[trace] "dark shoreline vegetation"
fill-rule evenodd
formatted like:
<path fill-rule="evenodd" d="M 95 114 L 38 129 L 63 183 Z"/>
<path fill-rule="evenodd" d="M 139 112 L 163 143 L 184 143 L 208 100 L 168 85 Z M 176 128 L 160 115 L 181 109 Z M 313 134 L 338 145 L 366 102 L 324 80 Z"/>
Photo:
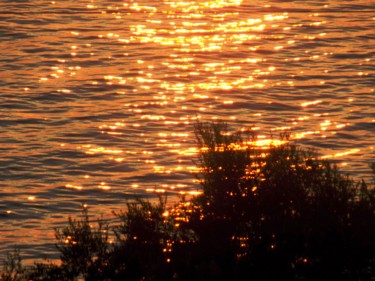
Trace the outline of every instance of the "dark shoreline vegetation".
<path fill-rule="evenodd" d="M 18 252 L 10 253 L 3 266 L 0 280 L 215 280 L 375 280 L 375 191 L 374 182 L 355 181 L 342 173 L 328 161 L 318 157 L 316 152 L 304 149 L 289 141 L 287 135 L 281 137 L 283 144 L 266 149 L 260 149 L 253 145 L 254 134 L 243 132 L 230 134 L 226 124 L 220 123 L 197 123 L 195 127 L 196 138 L 200 152 L 196 163 L 200 170 L 197 176 L 200 182 L 202 194 L 188 200 L 183 198 L 173 207 L 167 206 L 166 197 L 161 196 L 158 203 L 141 200 L 126 203 L 125 211 L 115 214 L 119 222 L 113 225 L 101 220 L 96 223 L 91 221 L 87 209 L 83 209 L 82 216 L 78 219 L 69 218 L 67 226 L 56 230 L 57 248 L 60 253 L 60 264 L 46 262 L 24 267 Z M 371 168 L 375 176 L 375 163 L 371 163 Z"/>

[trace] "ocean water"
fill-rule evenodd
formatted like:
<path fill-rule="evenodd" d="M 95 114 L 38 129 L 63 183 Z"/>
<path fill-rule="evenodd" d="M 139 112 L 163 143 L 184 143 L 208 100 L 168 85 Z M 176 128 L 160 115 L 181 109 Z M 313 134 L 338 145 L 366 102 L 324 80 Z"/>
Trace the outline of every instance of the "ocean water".
<path fill-rule="evenodd" d="M 180 194 L 194 194 L 199 188 L 193 175 L 196 150 L 193 128 L 197 119 L 204 121 L 222 120 L 229 123 L 232 130 L 256 129 L 260 141 L 266 142 L 286 129 L 301 146 L 317 149 L 321 155 L 332 160 L 344 171 L 358 177 L 370 178 L 368 163 L 374 161 L 375 131 L 375 32 L 375 8 L 371 1 L 319 1 L 242 1 L 238 0 L 204 1 L 176 1 L 24 0 L 0 2 L 0 259 L 17 245 L 24 259 L 31 261 L 37 258 L 57 259 L 54 245 L 54 228 L 64 225 L 69 216 L 77 216 L 83 204 L 88 204 L 91 214 L 109 219 L 112 211 L 124 209 L 126 201 L 135 197 L 152 198 L 159 192 L 166 192 L 172 202 Z"/>

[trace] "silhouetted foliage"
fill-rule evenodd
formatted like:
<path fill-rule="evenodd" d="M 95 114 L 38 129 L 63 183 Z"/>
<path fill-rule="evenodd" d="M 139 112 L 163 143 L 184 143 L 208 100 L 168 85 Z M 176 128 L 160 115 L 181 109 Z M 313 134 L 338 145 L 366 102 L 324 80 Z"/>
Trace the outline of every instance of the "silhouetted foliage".
<path fill-rule="evenodd" d="M 115 280 L 163 280 L 168 273 L 168 253 L 166 250 L 172 238 L 174 230 L 166 215 L 166 201 L 159 197 L 159 204 L 154 204 L 141 200 L 134 202 L 127 203 L 127 211 L 117 214 L 121 222 L 114 230 L 118 242 L 115 247 L 116 255 L 113 255 L 111 262 L 117 269 Z"/>
<path fill-rule="evenodd" d="M 24 273 L 25 269 L 22 265 L 20 254 L 18 250 L 13 250 L 15 251 L 7 253 L 7 258 L 4 263 L 2 271 L 0 275 L 0 280 L 3 281 L 13 281 L 24 280 Z"/>
<path fill-rule="evenodd" d="M 65 275 L 70 279 L 80 276 L 84 277 L 87 280 L 102 280 L 106 274 L 106 269 L 109 263 L 108 262 L 110 251 L 110 245 L 108 239 L 108 224 L 106 224 L 102 221 L 99 221 L 97 228 L 94 228 L 91 223 L 88 214 L 87 209 L 83 208 L 81 221 L 70 218 L 67 226 L 61 229 L 56 229 L 56 238 L 59 242 L 56 246 L 61 254 L 60 258 L 62 263 L 61 267 Z"/>
<path fill-rule="evenodd" d="M 26 270 L 25 269 L 25 275 L 23 280 L 44 281 L 69 280 L 73 280 L 73 278 L 71 278 L 65 273 L 61 267 L 56 265 L 52 263 L 36 263 L 34 266 L 30 267 Z"/>
<path fill-rule="evenodd" d="M 246 132 L 230 133 L 226 124 L 220 123 L 197 123 L 195 129 L 198 147 L 200 152 L 196 163 L 199 169 L 198 177 L 203 193 L 188 201 L 183 198 L 174 206 L 167 206 L 166 197 L 160 197 L 157 203 L 140 200 L 126 203 L 126 210 L 115 214 L 119 221 L 111 227 L 100 219 L 95 228 L 85 208 L 79 221 L 70 218 L 66 227 L 56 230 L 57 248 L 61 254 L 61 266 L 50 264 L 37 264 L 30 268 L 23 267 L 18 253 L 8 256 L 0 280 L 75 280 L 80 277 L 86 280 L 271 280 L 369 280 L 374 277 L 375 261 L 375 163 L 369 164 L 374 173 L 372 186 L 364 181 L 357 182 L 343 174 L 326 160 L 319 158 L 316 152 L 300 148 L 289 140 L 287 135 L 281 136 L 283 144 L 262 149 L 254 145 L 255 136 Z M 110 244 L 110 234 L 114 237 Z"/>
<path fill-rule="evenodd" d="M 281 145 L 270 147 L 265 156 L 254 147 L 249 147 L 239 134 L 228 136 L 226 125 L 220 123 L 215 124 L 197 124 L 198 144 L 206 149 L 200 154 L 201 180 L 204 193 L 194 201 L 199 207 L 194 223 L 200 227 L 192 226 L 197 232 L 200 239 L 197 243 L 202 243 L 209 253 L 215 253 L 209 259 L 219 266 L 224 280 L 230 280 L 229 276 L 247 276 L 254 280 L 293 280 L 299 276 L 311 280 L 339 280 L 360 278 L 364 270 L 368 269 L 375 255 L 375 241 L 374 190 L 363 182 L 358 184 L 342 174 L 326 160 L 319 159 L 314 151 L 306 151 L 288 141 Z M 234 146 L 232 142 L 242 143 L 242 147 Z M 217 251 L 217 245 L 221 245 L 221 250 Z"/>

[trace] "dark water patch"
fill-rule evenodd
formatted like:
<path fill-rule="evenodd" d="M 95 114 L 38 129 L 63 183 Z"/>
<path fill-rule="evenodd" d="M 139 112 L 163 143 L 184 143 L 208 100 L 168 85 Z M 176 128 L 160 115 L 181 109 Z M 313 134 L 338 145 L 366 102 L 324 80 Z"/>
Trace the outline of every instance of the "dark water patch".
<path fill-rule="evenodd" d="M 32 54 L 41 53 L 50 52 L 54 49 L 50 48 L 44 47 L 36 47 L 32 48 L 28 47 L 29 48 L 25 48 L 21 49 L 23 52 Z"/>
<path fill-rule="evenodd" d="M 375 54 L 374 52 L 366 53 L 357 53 L 352 52 L 348 53 L 336 53 L 332 55 L 332 58 L 337 59 L 349 59 L 368 58 L 374 56 Z"/>
<path fill-rule="evenodd" d="M 103 79 L 94 79 L 99 83 L 94 85 L 92 84 L 85 84 L 81 85 L 78 87 L 73 87 L 72 90 L 78 92 L 76 93 L 80 93 L 87 94 L 88 92 L 104 94 L 109 94 L 107 93 L 102 93 L 107 91 L 111 91 L 111 99 L 113 94 L 116 97 L 118 97 L 118 94 L 115 95 L 116 91 L 120 91 L 118 90 L 124 91 L 128 90 L 128 91 L 132 90 L 136 87 L 132 85 L 117 85 L 115 84 L 109 85 L 106 83 L 108 82 Z M 92 99 L 100 99 L 101 95 L 89 95 L 88 97 Z"/>
<path fill-rule="evenodd" d="M 24 99 L 23 100 L 19 99 L 15 100 L 15 99 L 12 100 L 8 99 L 6 100 L 1 102 L 1 108 L 4 109 L 9 109 L 9 110 L 13 109 L 22 110 L 27 109 L 31 109 L 35 108 L 35 104 Z"/>
<path fill-rule="evenodd" d="M 14 126 L 31 125 L 44 125 L 47 123 L 46 120 L 37 118 L 18 118 L 16 119 L 0 120 L 0 124 L 4 126 Z"/>
<path fill-rule="evenodd" d="M 104 111 L 100 112 L 92 112 L 91 115 L 82 116 L 78 116 L 71 119 L 73 120 L 77 120 L 82 121 L 89 120 L 93 122 L 97 122 L 109 120 L 126 120 L 128 116 L 129 118 L 129 113 L 125 112 L 121 112 L 115 111 L 113 112 Z M 88 114 L 89 112 L 85 113 Z"/>
<path fill-rule="evenodd" d="M 295 106 L 283 103 L 275 102 L 264 103 L 260 102 L 252 103 L 236 102 L 238 103 L 234 103 L 235 108 L 249 108 L 258 110 L 275 111 L 294 111 L 300 108 Z M 227 107 L 226 105 L 222 105 L 223 107 Z"/>
<path fill-rule="evenodd" d="M 71 166 L 64 171 L 65 176 L 66 175 L 71 175 L 75 176 L 76 175 L 80 175 L 89 173 L 93 173 L 99 177 L 103 177 L 107 176 L 107 172 L 112 170 L 108 167 L 104 166 L 103 167 L 100 160 L 107 158 L 107 157 L 100 156 L 98 155 L 99 156 L 94 156 L 86 157 L 86 160 L 90 159 L 94 162 L 93 159 L 98 160 L 94 163 L 81 163 L 79 165 Z"/>
<path fill-rule="evenodd" d="M 374 12 L 374 10 L 372 6 L 372 10 L 367 3 L 366 5 L 360 4 L 339 4 L 336 9 L 341 12 L 362 12 L 360 13 Z"/>
<path fill-rule="evenodd" d="M 55 91 L 51 92 L 40 93 L 33 95 L 33 100 L 38 102 L 38 103 L 42 105 L 45 104 L 59 104 L 63 102 L 65 102 L 76 101 L 78 97 L 73 91 L 73 93 L 65 94 L 58 91 Z M 69 107 L 66 107 L 66 110 L 69 110 Z"/>
<path fill-rule="evenodd" d="M 34 37 L 26 32 L 18 31 L 2 31 L 1 30 L 0 37 L 3 41 L 10 41 L 15 42 L 13 41 L 18 40 L 31 38 Z"/>
<path fill-rule="evenodd" d="M 375 40 L 375 36 L 370 34 L 371 35 L 358 35 L 356 38 L 357 40 L 361 42 L 365 42 L 373 40 Z M 372 46 L 368 45 L 367 46 L 368 48 L 372 50 Z"/>
<path fill-rule="evenodd" d="M 346 128 L 347 131 L 354 131 L 358 130 L 369 131 L 374 131 L 375 133 L 375 123 L 365 122 L 357 122 Z"/>
<path fill-rule="evenodd" d="M 136 171 L 136 169 L 129 163 L 123 164 L 125 163 L 117 163 L 114 161 L 100 161 L 101 163 L 105 163 L 104 167 L 100 166 L 103 164 L 84 164 L 79 166 L 80 171 L 86 171 L 88 172 L 93 171 L 97 171 L 98 173 L 103 172 L 103 173 L 107 172 L 114 173 L 127 173 Z"/>
<path fill-rule="evenodd" d="M 335 88 L 335 87 L 334 83 L 326 82 L 328 83 L 321 84 L 316 82 L 306 85 L 295 85 L 293 86 L 297 89 L 300 89 L 305 90 L 305 89 L 310 91 L 313 90 L 319 91 L 323 90 L 327 90 Z"/>
<path fill-rule="evenodd" d="M 46 165 L 47 167 L 51 167 L 51 166 L 55 167 L 59 167 L 60 169 L 64 169 L 65 166 L 70 166 L 76 163 L 74 161 L 70 161 L 66 159 L 54 158 L 50 157 L 48 158 L 44 158 L 40 161 L 41 165 Z"/>

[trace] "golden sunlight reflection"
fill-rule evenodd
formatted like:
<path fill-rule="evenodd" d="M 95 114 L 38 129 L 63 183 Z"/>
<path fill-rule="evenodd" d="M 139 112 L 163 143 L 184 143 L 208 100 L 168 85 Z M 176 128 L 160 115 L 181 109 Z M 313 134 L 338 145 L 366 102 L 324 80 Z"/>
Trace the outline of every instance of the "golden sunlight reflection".
<path fill-rule="evenodd" d="M 131 84 L 136 82 L 141 85 L 139 89 L 150 90 L 150 84 L 159 85 L 163 90 L 182 95 L 174 98 L 175 102 L 187 100 L 186 94 L 190 92 L 196 94 L 200 90 L 210 91 L 215 90 L 250 89 L 267 87 L 266 80 L 254 83 L 254 80 L 267 76 L 276 70 L 275 66 L 268 66 L 264 69 L 257 68 L 249 69 L 250 64 L 256 64 L 265 60 L 252 52 L 259 47 L 249 45 L 249 57 L 229 58 L 224 61 L 209 62 L 201 63 L 195 54 L 202 53 L 236 51 L 239 45 L 251 43 L 261 39 L 266 28 L 276 29 L 280 26 L 274 23 L 283 21 L 288 17 L 288 13 L 276 14 L 268 14 L 244 20 L 238 20 L 238 12 L 225 11 L 223 8 L 239 6 L 243 1 L 203 1 L 183 2 L 165 1 L 165 10 L 159 11 L 166 17 L 160 18 L 156 17 L 157 8 L 149 6 L 144 6 L 138 3 L 124 4 L 127 8 L 139 11 L 144 11 L 149 14 L 149 18 L 141 24 L 136 24 L 131 26 L 132 37 L 126 38 L 117 35 L 119 43 L 129 43 L 158 44 L 173 47 L 173 51 L 170 55 L 170 60 L 164 60 L 160 64 L 171 70 L 163 77 L 158 74 L 160 67 L 138 59 L 137 64 L 145 64 L 149 72 L 140 71 L 138 77 L 119 77 L 108 74 L 103 77 L 109 85 Z M 200 75 L 211 76 L 210 82 L 201 82 L 195 79 L 189 79 L 183 82 L 170 82 L 170 77 L 179 78 L 195 77 Z M 162 99 L 166 97 L 164 91 L 158 93 L 157 99 Z M 242 72 L 250 70 L 248 76 L 243 77 Z M 158 118 L 146 114 L 143 118 Z M 207 17 L 213 17 L 213 21 L 207 21 Z M 114 34 L 110 34 L 106 37 L 113 38 Z M 282 49 L 280 46 L 276 46 L 276 50 Z M 215 8 L 215 14 L 210 10 Z"/>
<path fill-rule="evenodd" d="M 111 187 L 107 184 L 105 182 L 101 182 L 98 186 L 98 188 L 105 190 L 109 190 Z"/>
<path fill-rule="evenodd" d="M 70 184 L 66 184 L 65 187 L 71 189 L 82 190 L 83 187 L 80 185 Z"/>
<path fill-rule="evenodd" d="M 92 155 L 97 154 L 120 154 L 124 152 L 120 149 L 114 149 L 102 147 L 95 146 L 88 144 L 89 145 L 85 145 L 77 147 L 78 149 L 82 149 L 85 150 L 85 153 L 88 154 Z"/>
<path fill-rule="evenodd" d="M 201 116 L 191 117 L 191 111 L 209 115 L 213 121 L 221 118 L 213 113 L 220 108 L 236 109 L 244 104 L 243 91 L 256 101 L 260 92 L 269 91 L 279 94 L 273 87 L 287 87 L 282 91 L 287 92 L 303 87 L 324 87 L 329 81 L 320 74 L 335 75 L 330 69 L 317 70 L 300 67 L 298 71 L 288 73 L 285 65 L 309 62 L 319 63 L 333 55 L 330 48 L 319 53 L 309 49 L 293 54 L 288 53 L 304 42 L 312 42 L 330 35 L 322 29 L 327 23 L 318 12 L 307 15 L 306 23 L 293 23 L 288 12 L 272 11 L 270 4 L 264 6 L 266 12 L 249 14 L 245 17 L 241 16 L 239 8 L 244 2 L 239 0 L 203 1 L 164 1 L 158 4 L 133 1 L 102 7 L 93 3 L 87 5 L 88 9 L 100 12 L 105 17 L 112 15 L 119 23 L 133 12 L 141 17 L 128 25 L 129 33 L 118 30 L 107 30 L 95 35 L 104 44 L 118 44 L 123 50 L 116 55 L 126 58 L 127 65 L 119 71 L 113 66 L 103 67 L 99 73 L 81 67 L 80 56 L 95 57 L 92 43 L 68 43 L 67 50 L 69 57 L 57 59 L 55 65 L 51 66 L 50 73 L 40 78 L 40 83 L 50 84 L 62 82 L 69 77 L 80 77 L 85 72 L 96 78 L 89 80 L 92 86 L 113 88 L 115 93 L 125 101 L 122 105 L 127 113 L 137 117 L 137 121 L 128 123 L 123 120 L 112 122 L 103 122 L 97 126 L 100 133 L 109 138 L 127 139 L 128 130 L 136 132 L 137 136 L 148 148 L 143 150 L 108 144 L 83 143 L 75 147 L 89 157 L 96 156 L 120 165 L 127 163 L 129 157 L 136 158 L 137 165 L 143 163 L 146 170 L 158 174 L 172 175 L 183 172 L 196 173 L 198 168 L 185 161 L 197 155 L 201 151 L 186 142 L 192 138 L 191 132 L 172 133 L 165 130 L 151 134 L 144 128 L 145 124 L 169 127 L 188 125 Z M 344 119 L 337 119 L 328 112 L 315 113 L 326 105 L 326 100 L 320 96 L 314 97 L 299 98 L 297 106 L 301 110 L 292 116 L 286 125 L 278 124 L 267 133 L 262 126 L 250 128 L 259 134 L 254 140 L 240 144 L 233 144 L 234 149 L 242 149 L 250 145 L 262 150 L 283 144 L 286 140 L 280 140 L 279 134 L 287 132 L 291 140 L 327 139 L 352 125 Z M 166 53 L 150 57 L 133 55 L 133 45 L 142 50 L 164 49 Z M 325 151 L 325 158 L 337 158 L 356 153 L 360 150 L 356 148 L 337 152 Z M 159 158 L 161 151 L 168 152 L 177 157 L 176 163 L 165 163 Z M 61 95 L 75 95 L 74 91 L 62 83 L 57 91 Z M 185 189 L 169 186 L 158 188 L 148 188 L 147 191 L 160 192 Z M 265 107 L 278 107 L 276 98 L 263 101 Z M 98 58 L 102 61 L 111 64 L 114 54 L 109 53 Z M 293 34 L 294 30 L 305 27 L 313 28 L 316 32 L 304 32 Z M 369 71 L 353 71 L 352 75 L 361 77 L 369 75 Z M 253 118 L 268 118 L 260 111 L 249 114 Z M 80 190 L 83 185 L 70 183 L 65 188 Z M 96 188 L 104 190 L 113 189 L 102 181 Z M 81 39 L 82 32 L 71 30 L 70 35 Z M 242 119 L 234 114 L 226 117 L 230 120 Z M 347 103 L 354 103 L 357 99 L 349 98 Z M 131 188 L 140 188 L 137 182 Z M 289 75 L 278 76 L 286 71 Z M 296 106 L 285 101 L 286 105 Z M 368 57 L 363 63 L 370 62 Z M 310 75 L 312 79 L 303 79 Z M 279 62 L 274 57 L 281 58 Z"/>
<path fill-rule="evenodd" d="M 300 105 L 303 107 L 305 107 L 319 104 L 323 101 L 319 100 L 316 100 L 316 101 L 309 102 L 305 102 Z"/>
<path fill-rule="evenodd" d="M 327 155 L 322 156 L 323 159 L 327 159 L 328 157 L 328 159 L 340 157 L 345 156 L 352 154 L 358 153 L 361 150 L 359 149 L 350 149 L 350 150 L 339 152 L 333 154 Z"/>

